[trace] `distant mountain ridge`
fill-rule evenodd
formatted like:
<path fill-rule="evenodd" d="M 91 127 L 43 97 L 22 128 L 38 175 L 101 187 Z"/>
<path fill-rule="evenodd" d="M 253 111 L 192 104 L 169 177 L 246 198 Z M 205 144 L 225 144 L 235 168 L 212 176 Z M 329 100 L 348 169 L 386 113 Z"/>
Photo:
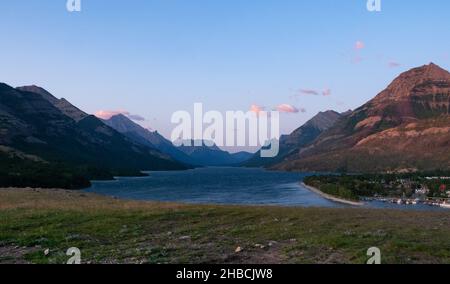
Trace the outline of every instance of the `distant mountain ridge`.
<path fill-rule="evenodd" d="M 184 163 L 188 165 L 195 165 L 195 160 L 190 157 L 180 150 L 175 147 L 172 143 L 157 132 L 152 132 L 146 129 L 134 122 L 123 114 L 119 114 L 103 121 L 109 126 L 128 137 L 137 143 L 139 143 L 156 149 L 178 161 Z"/>
<path fill-rule="evenodd" d="M 440 170 L 450 170 L 450 73 L 435 64 L 431 64 L 415 68 L 401 74 L 384 90 L 373 99 L 354 111 L 350 112 L 342 118 L 332 127 L 324 132 L 310 145 L 297 153 L 292 153 L 282 162 L 272 168 L 282 170 L 317 171 L 366 172 L 394 172 Z"/>
<path fill-rule="evenodd" d="M 177 147 L 170 141 L 165 138 L 157 132 L 152 132 L 146 129 L 134 122 L 129 118 L 124 115 L 120 114 L 103 121 L 108 125 L 131 139 L 137 143 L 140 143 L 156 149 L 180 162 L 194 166 L 235 166 L 245 161 L 253 155 L 246 152 L 242 152 L 231 154 L 223 150 L 216 146 L 208 147 L 203 143 L 203 146 L 185 146 Z"/>
<path fill-rule="evenodd" d="M 182 151 L 194 159 L 197 165 L 206 166 L 238 166 L 249 159 L 254 155 L 247 152 L 240 152 L 232 154 L 221 149 L 217 145 L 207 146 L 214 143 L 205 143 L 205 141 L 202 141 L 202 146 L 195 146 L 193 139 L 192 141 L 185 141 L 184 145 L 177 148 Z M 183 146 L 185 145 L 192 145 L 190 146 Z"/>
<path fill-rule="evenodd" d="M 65 100 L 59 100 L 43 89 L 35 86 L 16 88 L 0 83 L 0 152 L 0 181 L 3 185 L 32 186 L 77 188 L 88 185 L 88 179 L 111 178 L 115 175 L 139 175 L 141 170 L 157 170 L 186 169 L 183 165 L 169 158 L 152 148 L 136 144 L 95 117 L 85 114 Z"/>
<path fill-rule="evenodd" d="M 398 172 L 450 170 L 450 73 L 434 63 L 403 72 L 384 90 L 371 100 L 355 110 L 340 114 L 333 111 L 320 113 L 289 135 L 280 137 L 280 155 L 273 159 L 262 159 L 258 153 L 254 155 L 246 152 L 231 154 L 215 146 L 186 146 L 176 147 L 157 132 L 148 131 L 125 116 L 119 115 L 103 121 L 82 111 L 64 99 L 58 99 L 44 89 L 36 86 L 28 86 L 16 88 L 0 83 L 0 186 L 18 186 L 80 188 L 88 186 L 91 179 L 109 179 L 116 175 L 139 175 L 142 170 L 181 170 L 196 166 L 236 166 L 241 165 L 272 168 L 277 170 L 339 172 Z"/>
<path fill-rule="evenodd" d="M 297 129 L 289 135 L 284 135 L 280 137 L 280 150 L 278 155 L 273 158 L 262 158 L 259 151 L 249 160 L 243 164 L 244 166 L 251 167 L 268 167 L 274 165 L 283 161 L 286 156 L 296 151 L 300 151 L 302 147 L 306 146 L 312 142 L 324 131 L 333 126 L 342 115 L 337 112 L 329 110 L 330 111 L 320 112 L 302 126 Z"/>

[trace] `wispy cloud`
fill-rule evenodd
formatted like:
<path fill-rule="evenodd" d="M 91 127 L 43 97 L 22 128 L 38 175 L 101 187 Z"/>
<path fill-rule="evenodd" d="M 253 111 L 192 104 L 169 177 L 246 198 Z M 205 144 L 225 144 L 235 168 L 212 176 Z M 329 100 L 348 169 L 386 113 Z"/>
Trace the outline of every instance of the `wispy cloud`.
<path fill-rule="evenodd" d="M 266 109 L 265 108 L 265 107 L 260 106 L 255 104 L 253 104 L 252 106 L 251 104 L 250 111 L 255 113 L 258 114 Z"/>
<path fill-rule="evenodd" d="M 331 93 L 331 89 L 327 88 L 329 89 L 325 89 L 322 93 L 323 96 L 331 96 L 332 92 Z"/>
<path fill-rule="evenodd" d="M 354 45 L 354 49 L 352 53 L 351 62 L 353 64 L 358 64 L 362 62 L 364 58 L 361 55 L 361 51 L 366 47 L 365 43 L 359 40 L 357 41 L 356 41 Z"/>
<path fill-rule="evenodd" d="M 143 121 L 147 120 L 145 118 L 141 116 L 136 114 L 132 114 L 128 111 L 124 110 L 100 110 L 95 113 L 96 118 L 97 117 L 103 119 L 109 119 L 112 117 L 120 114 L 125 116 L 132 120 L 137 121 Z"/>
<path fill-rule="evenodd" d="M 305 95 L 317 95 L 315 96 L 319 95 L 319 92 L 315 90 L 309 89 L 301 89 L 299 90 L 300 94 Z"/>
<path fill-rule="evenodd" d="M 327 88 L 326 90 L 320 91 L 312 89 L 303 89 L 299 90 L 300 95 L 307 95 L 320 96 L 318 95 L 326 96 L 330 96 L 332 94 L 331 89 Z"/>
<path fill-rule="evenodd" d="M 103 119 L 109 119 L 114 116 L 121 114 L 127 116 L 130 114 L 128 111 L 122 110 L 100 110 L 95 113 L 96 118 L 97 117 Z"/>
<path fill-rule="evenodd" d="M 396 68 L 401 66 L 401 64 L 397 62 L 393 61 L 389 61 L 391 62 L 388 62 L 388 67 L 391 68 Z"/>
<path fill-rule="evenodd" d="M 276 110 L 283 113 L 299 113 L 300 111 L 299 109 L 289 104 L 281 104 L 276 107 Z"/>
<path fill-rule="evenodd" d="M 365 48 L 365 43 L 361 41 L 356 41 L 355 45 L 355 49 L 360 50 Z"/>

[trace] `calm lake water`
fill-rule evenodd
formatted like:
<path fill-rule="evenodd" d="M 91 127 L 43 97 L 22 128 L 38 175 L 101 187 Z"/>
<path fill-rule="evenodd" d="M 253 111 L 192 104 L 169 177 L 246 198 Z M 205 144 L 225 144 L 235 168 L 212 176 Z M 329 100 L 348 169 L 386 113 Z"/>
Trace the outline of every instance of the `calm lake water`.
<path fill-rule="evenodd" d="M 118 178 L 114 181 L 94 181 L 87 191 L 124 199 L 177 202 L 199 204 L 257 205 L 291 206 L 306 207 L 346 207 L 346 205 L 335 203 L 325 199 L 301 186 L 300 181 L 309 174 L 303 173 L 276 172 L 260 169 L 233 168 L 201 168 L 193 170 L 169 172 L 150 172 L 148 177 L 130 178 Z M 437 210 L 441 209 L 425 206 L 402 206 L 377 202 L 370 202 L 366 207 L 379 208 L 392 208 L 412 210 Z"/>

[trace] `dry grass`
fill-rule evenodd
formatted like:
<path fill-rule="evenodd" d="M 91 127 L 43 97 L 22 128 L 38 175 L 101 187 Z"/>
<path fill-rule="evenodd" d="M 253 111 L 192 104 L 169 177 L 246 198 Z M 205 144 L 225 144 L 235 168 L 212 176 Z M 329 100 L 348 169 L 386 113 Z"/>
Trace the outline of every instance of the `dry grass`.
<path fill-rule="evenodd" d="M 11 188 L 7 189 L 0 189 L 0 210 L 15 209 L 21 208 L 26 209 L 37 209 L 69 210 L 84 211 L 120 210 L 141 209 L 149 209 L 154 210 L 159 209 L 178 208 L 184 205 L 169 203 L 143 202 L 119 200 L 91 193 L 87 193 L 80 191 L 75 191 L 59 189 L 43 189 L 21 188 L 22 189 Z"/>
<path fill-rule="evenodd" d="M 384 210 L 258 207 L 185 205 L 164 203 L 125 201 L 76 191 L 33 189 L 0 189 L 0 263 L 63 263 L 68 259 L 64 252 L 70 247 L 81 248 L 83 263 L 363 263 L 367 260 L 366 252 L 369 247 L 376 246 L 382 250 L 383 263 L 450 263 L 450 212 L 413 212 Z M 244 248 L 241 252 L 235 253 L 236 246 Z M 50 249 L 48 256 L 43 253 L 44 249 Z"/>

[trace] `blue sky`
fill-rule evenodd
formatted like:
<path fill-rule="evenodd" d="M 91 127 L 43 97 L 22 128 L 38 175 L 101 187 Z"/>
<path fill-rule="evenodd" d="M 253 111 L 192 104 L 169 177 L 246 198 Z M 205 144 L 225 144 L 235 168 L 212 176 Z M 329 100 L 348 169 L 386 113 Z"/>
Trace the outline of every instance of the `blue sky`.
<path fill-rule="evenodd" d="M 0 2 L 0 67 L 0 81 L 15 86 L 34 84 L 42 86 L 58 97 L 64 97 L 87 112 L 94 113 L 99 110 L 123 110 L 146 118 L 144 124 L 168 136 L 173 126 L 169 123 L 172 112 L 179 110 L 192 110 L 194 102 L 203 102 L 206 110 L 248 110 L 252 104 L 269 108 L 282 104 L 289 104 L 304 112 L 282 115 L 281 131 L 287 134 L 320 111 L 331 109 L 343 111 L 357 107 L 373 97 L 400 73 L 413 67 L 434 62 L 450 70 L 450 2 L 438 0 L 422 1 L 382 0 L 382 12 L 372 14 L 366 10 L 366 0 L 316 0 L 312 1 L 284 0 L 82 0 L 82 13 L 67 13 L 65 0 L 5 0 Z M 322 96 L 324 90 L 330 90 L 331 96 Z M 306 95 L 314 90 L 320 95 Z"/>

